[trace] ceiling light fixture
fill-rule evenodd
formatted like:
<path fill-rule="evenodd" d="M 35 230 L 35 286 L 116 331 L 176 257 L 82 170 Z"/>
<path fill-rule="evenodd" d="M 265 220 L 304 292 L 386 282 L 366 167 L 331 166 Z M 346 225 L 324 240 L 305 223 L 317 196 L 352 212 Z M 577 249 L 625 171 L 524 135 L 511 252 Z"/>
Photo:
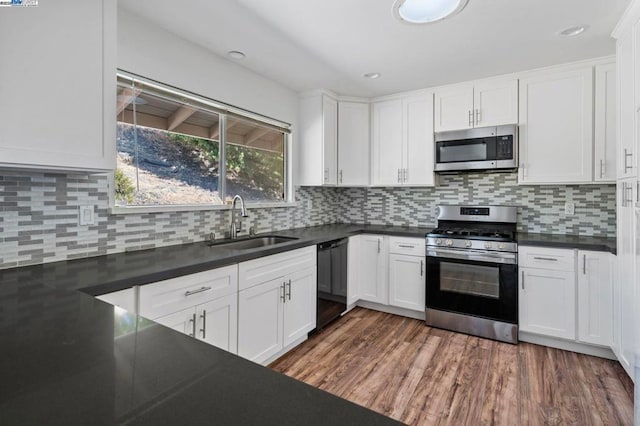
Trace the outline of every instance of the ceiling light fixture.
<path fill-rule="evenodd" d="M 559 32 L 559 35 L 566 37 L 572 37 L 577 36 L 585 32 L 588 27 L 589 26 L 583 25 L 579 25 L 581 26 L 576 26 L 568 28 Z"/>
<path fill-rule="evenodd" d="M 227 54 L 228 57 L 235 60 L 241 60 L 245 59 L 246 55 L 246 54 L 240 51 L 229 51 Z"/>
<path fill-rule="evenodd" d="M 372 79 L 376 79 L 380 77 L 381 75 L 380 73 L 374 72 L 370 72 L 372 73 L 367 73 L 363 75 L 365 78 Z"/>
<path fill-rule="evenodd" d="M 467 4 L 469 0 L 396 0 L 392 9 L 393 15 L 402 22 L 413 24 L 423 24 L 436 22 L 452 16 L 460 12 Z"/>

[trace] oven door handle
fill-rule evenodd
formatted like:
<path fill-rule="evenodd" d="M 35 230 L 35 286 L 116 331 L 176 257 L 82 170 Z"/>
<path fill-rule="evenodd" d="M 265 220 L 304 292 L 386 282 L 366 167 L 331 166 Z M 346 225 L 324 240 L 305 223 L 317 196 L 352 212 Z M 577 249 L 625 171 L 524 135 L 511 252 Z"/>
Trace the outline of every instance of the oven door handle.
<path fill-rule="evenodd" d="M 427 250 L 427 257 L 447 258 L 494 263 L 517 264 L 517 255 L 514 253 L 496 253 L 484 251 L 462 251 L 443 249 L 431 249 Z"/>

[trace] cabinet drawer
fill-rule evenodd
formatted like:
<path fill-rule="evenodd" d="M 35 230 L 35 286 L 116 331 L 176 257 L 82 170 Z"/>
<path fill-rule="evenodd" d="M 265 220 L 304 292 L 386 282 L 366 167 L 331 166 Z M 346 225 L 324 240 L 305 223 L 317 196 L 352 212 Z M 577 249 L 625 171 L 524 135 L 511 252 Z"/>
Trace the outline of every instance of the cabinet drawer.
<path fill-rule="evenodd" d="M 575 251 L 571 249 L 556 249 L 545 247 L 537 247 L 519 246 L 519 253 L 518 258 L 520 267 L 525 267 L 551 270 L 570 271 L 575 271 Z"/>
<path fill-rule="evenodd" d="M 244 262 L 239 264 L 239 289 L 243 290 L 268 281 L 274 280 L 290 273 L 309 268 L 315 268 L 317 263 L 316 256 L 316 246 L 294 250 Z"/>
<path fill-rule="evenodd" d="M 424 238 L 391 237 L 389 239 L 389 253 L 396 254 L 412 255 L 417 256 L 423 257 L 426 255 L 425 250 L 425 245 L 426 243 Z"/>
<path fill-rule="evenodd" d="M 225 267 L 180 277 L 147 285 L 141 286 L 139 292 L 139 314 L 150 319 L 154 319 L 163 316 L 221 297 L 237 292 L 238 288 L 237 274 L 237 265 L 232 265 Z"/>

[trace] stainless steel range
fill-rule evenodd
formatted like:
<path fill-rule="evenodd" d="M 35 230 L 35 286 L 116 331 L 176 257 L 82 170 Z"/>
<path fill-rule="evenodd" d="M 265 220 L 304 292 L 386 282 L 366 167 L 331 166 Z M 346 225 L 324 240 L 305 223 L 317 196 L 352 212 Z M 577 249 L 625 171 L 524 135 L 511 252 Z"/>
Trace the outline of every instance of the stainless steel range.
<path fill-rule="evenodd" d="M 426 235 L 426 321 L 427 325 L 517 344 L 518 338 L 518 285 L 516 216 L 518 208 L 509 206 L 480 206 L 442 205 L 437 207 L 438 227 Z"/>

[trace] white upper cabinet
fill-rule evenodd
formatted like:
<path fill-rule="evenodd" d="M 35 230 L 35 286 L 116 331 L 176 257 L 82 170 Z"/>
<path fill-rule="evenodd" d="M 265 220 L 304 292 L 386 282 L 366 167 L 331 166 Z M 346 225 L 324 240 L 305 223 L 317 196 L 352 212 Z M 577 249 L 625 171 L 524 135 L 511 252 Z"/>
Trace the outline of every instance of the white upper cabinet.
<path fill-rule="evenodd" d="M 402 102 L 399 98 L 391 100 L 374 103 L 372 107 L 372 184 L 377 185 L 399 185 L 401 172 L 403 164 L 402 137 L 402 128 L 403 124 L 402 115 Z"/>
<path fill-rule="evenodd" d="M 518 123 L 518 82 L 515 78 L 506 80 L 489 80 L 446 87 L 437 90 L 435 94 L 435 132 L 447 131 Z"/>
<path fill-rule="evenodd" d="M 365 186 L 369 184 L 369 172 L 370 160 L 369 156 L 370 108 L 368 103 L 352 102 L 345 102 L 339 101 L 338 106 L 338 184 L 346 186 Z"/>
<path fill-rule="evenodd" d="M 372 185 L 383 186 L 413 185 L 418 186 L 432 186 L 435 182 L 433 170 L 434 141 L 433 130 L 433 94 L 429 92 L 421 92 L 400 98 L 374 102 L 372 108 L 372 135 L 371 139 L 372 149 Z"/>
<path fill-rule="evenodd" d="M 519 183 L 531 184 L 582 183 L 591 182 L 593 173 L 593 67 L 540 73 L 520 80 L 520 109 L 519 132 L 520 158 Z"/>
<path fill-rule="evenodd" d="M 618 88 L 618 123 L 619 129 L 618 133 L 617 162 L 617 178 L 635 177 L 637 173 L 636 145 L 635 140 L 634 123 L 636 111 L 634 97 L 634 70 L 633 31 L 630 29 L 617 40 L 616 56 L 617 60 Z"/>
<path fill-rule="evenodd" d="M 616 67 L 614 63 L 595 66 L 595 111 L 594 115 L 595 119 L 594 170 L 594 181 L 599 182 L 615 182 L 616 176 L 616 127 L 617 123 L 616 118 Z"/>
<path fill-rule="evenodd" d="M 333 185 L 337 184 L 337 139 L 338 105 L 337 100 L 325 94 L 314 94 L 303 97 L 300 102 L 300 129 L 297 148 L 298 154 L 298 179 L 297 184 L 310 186 Z"/>
<path fill-rule="evenodd" d="M 78 2 L 73 0 L 41 1 L 39 6 L 22 10 L 5 10 L 0 15 L 0 50 L 2 54 L 0 77 L 0 166 L 68 170 L 106 171 L 115 169 L 116 80 L 116 2 L 112 0 Z"/>

